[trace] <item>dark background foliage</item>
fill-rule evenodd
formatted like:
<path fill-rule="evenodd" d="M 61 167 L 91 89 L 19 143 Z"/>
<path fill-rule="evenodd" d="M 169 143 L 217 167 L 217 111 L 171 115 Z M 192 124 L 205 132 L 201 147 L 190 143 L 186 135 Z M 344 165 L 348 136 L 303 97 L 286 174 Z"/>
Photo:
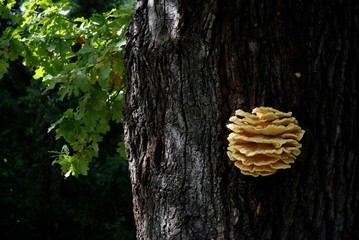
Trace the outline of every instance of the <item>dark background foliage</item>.
<path fill-rule="evenodd" d="M 127 162 L 116 152 L 117 144 L 123 131 L 120 125 L 112 124 L 110 133 L 105 136 L 102 146 L 99 159 L 91 165 L 91 169 L 88 176 L 76 178 L 72 177 L 65 179 L 61 174 L 58 166 L 52 166 L 51 150 L 60 149 L 63 143 L 55 141 L 54 132 L 47 133 L 48 127 L 61 116 L 64 110 L 71 106 L 71 101 L 59 102 L 57 94 L 49 91 L 45 92 L 41 83 L 32 79 L 31 74 L 22 66 L 21 61 L 11 62 L 9 71 L 0 82 L 0 221 L 0 239 L 133 239 L 135 234 L 132 212 L 131 193 Z M 128 1 L 104 0 L 98 0 L 86 1 L 78 0 L 73 2 L 74 6 L 73 15 L 87 17 L 96 12 L 100 13 L 120 6 Z M 0 31 L 5 30 L 7 22 L 1 21 Z"/>

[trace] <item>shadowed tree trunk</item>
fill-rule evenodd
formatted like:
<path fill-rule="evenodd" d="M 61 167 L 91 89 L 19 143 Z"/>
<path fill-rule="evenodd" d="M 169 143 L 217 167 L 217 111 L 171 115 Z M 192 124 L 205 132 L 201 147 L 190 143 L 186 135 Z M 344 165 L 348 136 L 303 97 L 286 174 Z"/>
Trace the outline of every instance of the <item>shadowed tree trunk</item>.
<path fill-rule="evenodd" d="M 359 228 L 354 224 L 359 222 L 359 188 L 358 129 L 356 123 L 358 119 L 358 100 L 357 93 L 358 65 L 359 4 L 355 1 L 253 1 L 145 0 L 137 3 L 136 10 L 128 32 L 127 57 L 128 78 L 125 117 L 126 148 L 129 156 L 137 234 L 138 239 L 302 239 L 359 239 Z M 282 111 L 291 111 L 306 132 L 302 140 L 302 152 L 289 170 L 281 170 L 268 177 L 254 177 L 242 175 L 226 155 L 228 131 L 225 126 L 230 116 L 239 108 L 249 111 L 258 106 L 274 107 Z"/>

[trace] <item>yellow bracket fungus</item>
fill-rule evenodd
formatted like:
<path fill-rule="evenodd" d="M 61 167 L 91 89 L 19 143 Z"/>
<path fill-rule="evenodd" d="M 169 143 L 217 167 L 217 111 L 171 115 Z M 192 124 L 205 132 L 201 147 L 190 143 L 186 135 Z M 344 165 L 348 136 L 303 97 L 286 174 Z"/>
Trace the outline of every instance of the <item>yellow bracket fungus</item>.
<path fill-rule="evenodd" d="M 256 177 L 260 175 L 265 176 L 273 174 L 279 169 L 291 168 L 290 164 L 294 163 L 295 159 L 300 153 L 301 144 L 299 142 L 303 136 L 305 131 L 299 126 L 297 120 L 293 117 L 291 112 L 285 113 L 270 107 L 260 107 L 253 109 L 252 113 L 248 113 L 239 109 L 235 112 L 235 116 L 230 117 L 229 121 L 232 122 L 226 126 L 232 131 L 228 137 L 229 144 L 227 154 L 230 160 L 235 161 L 234 165 L 240 169 L 242 174 L 249 175 Z"/>

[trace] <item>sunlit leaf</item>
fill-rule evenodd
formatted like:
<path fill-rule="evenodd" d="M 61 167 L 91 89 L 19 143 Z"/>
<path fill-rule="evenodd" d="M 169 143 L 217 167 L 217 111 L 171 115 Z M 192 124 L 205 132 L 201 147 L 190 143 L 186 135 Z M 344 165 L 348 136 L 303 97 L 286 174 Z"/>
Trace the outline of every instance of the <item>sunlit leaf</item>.
<path fill-rule="evenodd" d="M 86 22 L 86 19 L 83 17 L 77 17 L 79 18 L 75 18 L 74 21 L 75 22 Z"/>
<path fill-rule="evenodd" d="M 48 131 L 56 130 L 56 139 L 63 139 L 68 143 L 56 155 L 55 163 L 61 166 L 62 174 L 76 176 L 88 173 L 88 164 L 98 156 L 100 143 L 105 133 L 110 130 L 110 121 L 122 122 L 122 108 L 124 100 L 123 90 L 126 77 L 123 56 L 125 41 L 125 30 L 132 11 L 132 7 L 124 10 L 114 9 L 102 14 L 96 14 L 88 19 L 81 17 L 73 19 L 69 16 L 69 1 L 65 0 L 53 1 L 46 0 L 32 1 L 24 1 L 17 12 L 10 12 L 18 1 L 8 0 L 6 7 L 1 3 L 0 12 L 2 19 L 9 19 L 12 24 L 3 31 L 0 40 L 0 78 L 6 73 L 10 62 L 21 57 L 23 65 L 32 73 L 34 79 L 41 79 L 42 83 L 47 87 L 47 91 L 56 91 L 60 100 L 70 99 L 73 108 L 66 109 L 61 118 L 49 127 Z"/>
<path fill-rule="evenodd" d="M 34 80 L 35 79 L 39 79 L 43 77 L 45 72 L 44 73 L 44 68 L 45 67 L 41 66 L 39 68 L 35 70 L 35 75 L 33 75 Z"/>

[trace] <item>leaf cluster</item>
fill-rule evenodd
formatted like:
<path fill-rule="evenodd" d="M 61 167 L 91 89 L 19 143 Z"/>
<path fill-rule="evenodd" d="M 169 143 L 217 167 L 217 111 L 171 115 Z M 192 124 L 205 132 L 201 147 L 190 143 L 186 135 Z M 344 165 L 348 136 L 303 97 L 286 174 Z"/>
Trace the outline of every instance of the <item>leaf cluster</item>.
<path fill-rule="evenodd" d="M 56 91 L 60 100 L 71 100 L 73 106 L 67 109 L 61 117 L 50 126 L 49 131 L 55 130 L 57 139 L 63 138 L 68 144 L 63 146 L 61 151 L 53 152 L 56 159 L 54 162 L 60 164 L 63 174 L 76 176 L 80 174 L 86 175 L 88 171 L 88 166 L 92 159 L 98 157 L 99 145 L 105 133 L 109 131 L 111 120 L 121 125 L 122 119 L 122 108 L 124 101 L 125 70 L 123 57 L 125 42 L 125 30 L 131 15 L 132 7 L 115 9 L 102 14 L 95 14 L 88 19 L 83 17 L 73 18 L 69 17 L 70 9 L 69 1 L 65 0 L 54 2 L 50 0 L 42 0 L 38 1 L 24 1 L 20 7 L 16 7 L 16 1 L 1 2 L 0 13 L 2 19 L 8 20 L 8 27 L 3 31 L 0 41 L 0 78 L 7 72 L 10 61 L 21 59 L 23 65 L 33 72 L 33 78 L 40 80 L 46 87 L 46 91 Z"/>
<path fill-rule="evenodd" d="M 101 144 L 98 159 L 92 162 L 87 176 L 63 179 L 59 168 L 51 167 L 51 162 L 49 150 L 62 148 L 63 140 L 54 141 L 55 130 L 47 134 L 47 127 L 62 115 L 70 103 L 66 101 L 60 102 L 55 91 L 43 92 L 45 88 L 41 81 L 31 80 L 31 75 L 21 63 L 17 61 L 10 64 L 10 68 L 7 74 L 0 82 L 0 125 L 4 126 L 0 130 L 0 207 L 1 211 L 0 232 L 0 239 L 65 239 L 69 238 L 74 240 L 95 239 L 135 239 L 135 232 L 133 219 L 131 187 L 128 169 L 128 162 L 121 158 L 116 151 L 117 144 L 115 139 L 122 133 L 122 126 L 111 121 L 111 130 L 105 135 Z"/>

